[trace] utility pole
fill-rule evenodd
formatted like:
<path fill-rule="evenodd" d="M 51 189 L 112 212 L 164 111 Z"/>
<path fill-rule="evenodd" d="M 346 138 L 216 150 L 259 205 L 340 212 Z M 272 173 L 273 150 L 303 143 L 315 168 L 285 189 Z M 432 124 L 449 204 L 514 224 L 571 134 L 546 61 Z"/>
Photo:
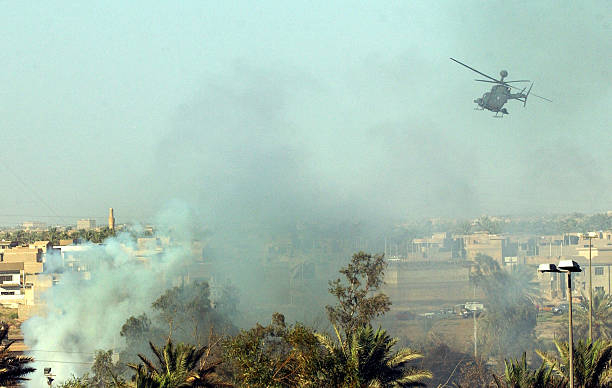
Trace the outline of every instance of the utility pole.
<path fill-rule="evenodd" d="M 477 328 L 476 313 L 475 308 L 471 310 L 473 316 L 473 320 L 474 340 L 474 358 L 477 359 Z M 474 302 L 476 299 L 476 286 L 474 286 Z"/>
<path fill-rule="evenodd" d="M 472 312 L 473 317 L 474 329 L 474 358 L 477 359 L 477 328 L 476 313 L 474 309 Z"/>
<path fill-rule="evenodd" d="M 592 292 L 592 240 L 593 239 L 589 238 L 589 339 L 591 343 L 593 337 L 592 332 L 592 307 L 593 303 L 592 301 L 593 297 Z"/>
<path fill-rule="evenodd" d="M 387 238 L 385 235 L 384 242 L 384 253 L 386 259 L 387 257 Z"/>
<path fill-rule="evenodd" d="M 574 377 L 573 354 L 573 314 L 572 310 L 571 277 L 571 272 L 567 271 L 568 298 L 569 308 L 569 359 L 570 383 L 570 387 L 574 388 Z"/>
<path fill-rule="evenodd" d="M 589 341 L 591 342 L 593 341 L 592 324 L 592 316 L 593 318 L 592 309 L 593 304 L 592 281 L 592 239 L 597 237 L 597 233 L 593 232 L 589 232 L 589 233 L 583 236 L 589 239 Z"/>

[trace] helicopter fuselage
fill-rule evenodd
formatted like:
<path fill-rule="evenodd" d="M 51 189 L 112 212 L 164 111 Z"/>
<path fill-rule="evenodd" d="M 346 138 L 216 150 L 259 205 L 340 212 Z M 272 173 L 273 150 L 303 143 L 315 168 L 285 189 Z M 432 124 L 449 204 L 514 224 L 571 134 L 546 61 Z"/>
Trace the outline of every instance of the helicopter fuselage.
<path fill-rule="evenodd" d="M 482 109 L 486 109 L 495 112 L 501 112 L 507 115 L 507 111 L 503 107 L 504 105 L 509 99 L 516 98 L 510 91 L 509 88 L 503 85 L 496 85 L 491 88 L 491 91 L 483 94 L 482 98 L 475 99 L 474 102 L 478 104 Z"/>

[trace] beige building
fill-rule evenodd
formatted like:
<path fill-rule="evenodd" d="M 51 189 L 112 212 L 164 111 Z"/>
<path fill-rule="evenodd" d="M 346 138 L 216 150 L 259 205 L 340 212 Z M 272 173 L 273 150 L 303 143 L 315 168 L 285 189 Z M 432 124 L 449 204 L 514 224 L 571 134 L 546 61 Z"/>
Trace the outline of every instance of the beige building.
<path fill-rule="evenodd" d="M 599 244 L 594 244 L 598 240 L 593 239 L 593 246 L 591 249 L 592 277 L 593 287 L 594 291 L 599 290 L 603 291 L 609 294 L 612 292 L 612 275 L 611 271 L 612 263 L 612 243 L 608 240 L 599 240 Z M 584 278 L 583 282 L 588 284 L 589 245 L 587 239 L 586 244 L 580 244 L 578 251 L 579 258 L 577 260 L 583 269 L 580 277 Z"/>
<path fill-rule="evenodd" d="M 77 221 L 77 230 L 88 230 L 95 229 L 96 227 L 96 223 L 95 219 L 81 219 Z"/>
<path fill-rule="evenodd" d="M 31 230 L 43 230 L 47 228 L 47 227 L 46 223 L 35 221 L 27 221 L 22 224 L 22 228 L 28 231 Z"/>
<path fill-rule="evenodd" d="M 2 256 L 2 262 L 7 263 L 23 263 L 25 272 L 27 274 L 43 273 L 43 253 L 41 248 L 20 247 L 16 247 L 8 250 L 5 250 Z"/>
<path fill-rule="evenodd" d="M 481 233 L 476 233 L 469 235 L 463 236 L 464 242 L 464 248 L 466 252 L 466 258 L 473 259 L 479 254 L 487 255 L 491 257 L 502 265 L 503 253 L 503 249 L 505 245 L 506 238 L 502 236 L 487 233 L 486 231 Z"/>
<path fill-rule="evenodd" d="M 77 239 L 60 239 L 59 242 L 59 246 L 77 245 L 78 241 Z"/>

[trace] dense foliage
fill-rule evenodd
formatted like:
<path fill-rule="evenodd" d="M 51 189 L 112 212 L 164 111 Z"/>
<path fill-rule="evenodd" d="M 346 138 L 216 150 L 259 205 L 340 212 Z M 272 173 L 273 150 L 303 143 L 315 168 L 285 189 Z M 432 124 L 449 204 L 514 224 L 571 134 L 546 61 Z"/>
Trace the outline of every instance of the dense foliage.
<path fill-rule="evenodd" d="M 16 241 L 19 244 L 29 244 L 38 241 L 49 241 L 54 245 L 59 245 L 60 240 L 77 239 L 94 243 L 101 243 L 108 238 L 115 235 L 116 231 L 107 227 L 88 230 L 81 229 L 79 230 L 68 228 L 64 229 L 60 229 L 56 227 L 52 227 L 48 229 L 40 231 L 31 231 L 21 230 L 0 232 L 0 240 Z"/>
<path fill-rule="evenodd" d="M 369 324 L 371 320 L 389 311 L 391 302 L 388 296 L 382 292 L 378 292 L 383 283 L 385 269 L 386 265 L 383 255 L 374 255 L 360 252 L 353 255 L 351 262 L 339 272 L 345 276 L 345 283 L 340 278 L 330 282 L 330 293 L 337 298 L 338 304 L 334 306 L 326 306 L 329 319 L 332 324 L 340 327 L 347 333 Z"/>
<path fill-rule="evenodd" d="M 579 340 L 573 347 L 574 384 L 582 388 L 593 388 L 608 387 L 612 385 L 612 343 L 604 340 L 599 340 L 594 342 Z M 555 341 L 557 356 L 552 354 L 540 351 L 537 352 L 544 362 L 566 381 L 569 381 L 569 343 Z"/>
<path fill-rule="evenodd" d="M 36 370 L 28 365 L 34 361 L 32 357 L 13 354 L 9 349 L 11 345 L 16 341 L 12 340 L 8 340 L 9 326 L 8 324 L 2 322 L 0 325 L 0 386 L 13 386 L 29 379 L 25 376 Z"/>

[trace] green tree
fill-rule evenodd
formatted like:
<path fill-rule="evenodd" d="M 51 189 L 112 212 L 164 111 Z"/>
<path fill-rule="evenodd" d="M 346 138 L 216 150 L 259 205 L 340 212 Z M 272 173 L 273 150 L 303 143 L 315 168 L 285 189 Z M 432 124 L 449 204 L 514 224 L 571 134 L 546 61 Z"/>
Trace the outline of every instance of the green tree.
<path fill-rule="evenodd" d="M 57 387 L 62 388 L 90 388 L 94 385 L 88 373 L 84 375 L 79 377 L 73 375 L 69 379 L 58 384 Z"/>
<path fill-rule="evenodd" d="M 485 216 L 480 217 L 477 221 L 476 225 L 476 229 L 481 231 L 485 231 L 491 234 L 498 234 L 502 232 L 502 222 L 492 220 L 491 218 L 485 215 Z"/>
<path fill-rule="evenodd" d="M 316 338 L 310 329 L 298 324 L 287 328 L 283 314 L 274 313 L 271 324 L 267 326 L 262 326 L 258 324 L 250 330 L 243 330 L 236 336 L 227 340 L 224 344 L 224 358 L 233 375 L 237 384 L 249 387 L 288 387 L 308 385 L 308 381 L 312 381 L 312 376 L 317 368 L 320 351 Z"/>
<path fill-rule="evenodd" d="M 345 284 L 340 278 L 329 282 L 329 292 L 338 299 L 338 304 L 334 306 L 325 306 L 331 323 L 343 329 L 347 334 L 361 327 L 367 326 L 375 318 L 390 310 L 391 301 L 388 296 L 382 292 L 377 293 L 383 284 L 385 266 L 384 255 L 373 255 L 360 252 L 353 255 L 350 263 L 338 271 L 345 276 Z"/>
<path fill-rule="evenodd" d="M 612 384 L 612 371 L 611 367 L 612 357 L 612 343 L 602 340 L 593 342 L 581 340 L 574 344 L 573 361 L 574 359 L 574 382 L 578 387 L 585 388 L 595 388 L 606 387 Z M 558 357 L 541 351 L 536 351 L 546 365 L 550 367 L 559 375 L 563 377 L 566 382 L 569 381 L 569 347 L 568 343 L 555 341 Z"/>
<path fill-rule="evenodd" d="M 372 326 L 367 326 L 351 331 L 344 340 L 342 336 L 336 329 L 337 341 L 333 341 L 325 335 L 315 334 L 330 355 L 326 368 L 320 372 L 324 375 L 325 386 L 353 388 L 378 387 L 409 387 L 426 386 L 422 380 L 433 378 L 431 372 L 408 367 L 409 362 L 422 358 L 422 355 L 407 348 L 401 349 L 395 352 L 392 349 L 398 340 L 392 338 L 382 329 L 373 330 Z"/>
<path fill-rule="evenodd" d="M 170 336 L 181 339 L 184 342 L 193 341 L 198 344 L 202 344 L 213 326 L 225 330 L 233 331 L 234 327 L 224 316 L 216 311 L 211 307 L 210 294 L 210 289 L 208 283 L 195 281 L 191 283 L 169 289 L 156 300 L 151 306 L 159 313 L 160 318 L 167 324 L 170 332 Z"/>
<path fill-rule="evenodd" d="M 143 354 L 153 356 L 148 345 L 148 341 L 162 341 L 166 336 L 167 332 L 158 328 L 153 326 L 151 321 L 147 315 L 143 313 L 137 317 L 133 316 L 127 319 L 121 329 L 120 334 L 126 340 L 126 345 L 120 354 L 120 359 L 125 363 L 138 361 L 138 354 Z"/>
<path fill-rule="evenodd" d="M 504 360 L 505 367 L 503 376 L 499 377 L 494 374 L 493 376 L 495 384 L 498 388 L 564 388 L 567 384 L 562 380 L 557 378 L 553 375 L 554 368 L 543 363 L 536 371 L 531 370 L 528 365 L 526 359 L 526 353 L 523 353 L 522 359 L 508 361 Z"/>
<path fill-rule="evenodd" d="M 118 362 L 116 364 L 112 359 L 113 351 L 111 350 L 103 351 L 105 350 L 96 350 L 94 357 L 94 362 L 91 368 L 93 375 L 91 379 L 91 385 L 97 387 L 109 387 L 120 388 L 127 387 L 127 383 L 121 376 L 125 369 L 122 364 Z"/>
<path fill-rule="evenodd" d="M 9 348 L 16 340 L 8 340 L 9 325 L 0 322 L 0 386 L 11 386 L 18 385 L 29 378 L 24 377 L 36 369 L 27 365 L 35 360 L 31 357 L 19 355 L 13 355 Z"/>
<path fill-rule="evenodd" d="M 219 362 L 207 363 L 206 356 L 210 346 L 196 347 L 188 344 L 179 343 L 176 347 L 169 338 L 164 347 L 160 349 L 151 343 L 149 344 L 157 362 L 155 363 L 143 355 L 139 354 L 142 364 L 127 364 L 136 372 L 135 379 L 137 388 L 167 388 L 190 387 L 225 387 L 232 386 L 220 380 L 216 372 Z"/>
<path fill-rule="evenodd" d="M 454 225 L 452 229 L 452 233 L 455 234 L 464 235 L 471 234 L 472 232 L 473 227 L 471 222 L 469 221 L 461 221 Z"/>
<path fill-rule="evenodd" d="M 593 294 L 592 325 L 594 338 L 612 340 L 612 295 L 607 294 L 603 291 L 597 291 Z M 579 338 L 584 338 L 588 337 L 588 325 L 589 303 L 588 298 L 583 298 L 580 304 L 581 309 L 578 309 L 576 318 L 575 335 Z"/>

